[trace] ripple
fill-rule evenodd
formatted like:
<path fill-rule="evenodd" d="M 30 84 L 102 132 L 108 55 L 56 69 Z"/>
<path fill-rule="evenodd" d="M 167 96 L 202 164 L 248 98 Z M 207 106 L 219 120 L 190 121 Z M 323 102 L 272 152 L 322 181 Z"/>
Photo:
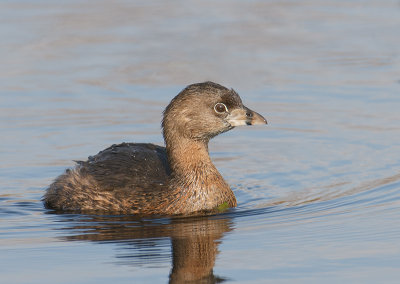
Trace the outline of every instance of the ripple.
<path fill-rule="evenodd" d="M 166 283 L 169 272 L 171 280 L 186 272 L 201 272 L 209 284 L 223 281 L 212 273 L 213 269 L 239 283 L 296 282 L 390 283 L 399 279 L 400 229 L 398 225 L 400 202 L 399 154 L 400 150 L 399 105 L 399 1 L 320 1 L 228 1 L 199 1 L 182 5 L 171 5 L 161 1 L 144 4 L 133 1 L 103 2 L 98 5 L 84 4 L 79 1 L 50 1 L 31 4 L 26 1 L 6 1 L 0 12 L 4 24 L 0 30 L 5 55 L 0 66 L 2 89 L 0 95 L 0 128 L 2 132 L 0 152 L 0 232 L 2 281 L 8 283 L 25 283 L 28 274 L 30 282 L 45 283 L 58 279 L 71 283 L 94 282 L 137 282 Z M 118 141 L 129 141 L 163 143 L 159 128 L 160 115 L 167 102 L 187 84 L 201 80 L 213 80 L 237 89 L 248 104 L 267 116 L 270 123 L 266 129 L 238 129 L 213 140 L 209 147 L 217 167 L 233 188 L 240 206 L 221 214 L 201 217 L 139 218 L 132 216 L 95 216 L 75 214 L 55 214 L 44 209 L 40 199 L 45 186 L 76 159 L 80 160 Z"/>
<path fill-rule="evenodd" d="M 347 190 L 338 192 L 334 191 L 329 192 L 323 191 L 311 195 L 307 192 L 303 194 L 296 192 L 293 197 L 284 198 L 281 200 L 272 200 L 266 203 L 256 204 L 251 208 L 240 206 L 236 209 L 222 215 L 230 218 L 253 217 L 254 222 L 269 223 L 276 223 L 281 224 L 308 220 L 318 218 L 327 218 L 328 220 L 336 215 L 341 215 L 349 217 L 353 215 L 369 215 L 374 212 L 381 211 L 395 210 L 399 207 L 400 201 L 400 174 L 388 177 L 364 183 L 364 184 Z M 250 201 L 257 201 L 261 199 L 254 199 Z"/>

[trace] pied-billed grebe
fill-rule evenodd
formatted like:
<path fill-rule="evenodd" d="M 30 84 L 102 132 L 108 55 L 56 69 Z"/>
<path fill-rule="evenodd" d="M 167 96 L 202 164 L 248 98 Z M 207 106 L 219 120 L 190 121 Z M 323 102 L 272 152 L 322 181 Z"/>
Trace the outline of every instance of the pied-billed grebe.
<path fill-rule="evenodd" d="M 135 214 L 148 215 L 154 214 L 161 215 L 188 214 L 200 211 L 208 211 L 223 207 L 235 207 L 237 202 L 234 194 L 211 161 L 208 151 L 208 143 L 210 139 L 237 126 L 244 125 L 267 124 L 265 118 L 244 106 L 238 94 L 234 91 L 212 82 L 205 82 L 186 86 L 170 103 L 165 110 L 162 125 L 166 148 L 151 144 L 125 143 L 114 145 L 83 161 L 78 162 L 77 166 L 61 175 L 51 184 L 43 198 L 46 208 L 67 211 Z"/>

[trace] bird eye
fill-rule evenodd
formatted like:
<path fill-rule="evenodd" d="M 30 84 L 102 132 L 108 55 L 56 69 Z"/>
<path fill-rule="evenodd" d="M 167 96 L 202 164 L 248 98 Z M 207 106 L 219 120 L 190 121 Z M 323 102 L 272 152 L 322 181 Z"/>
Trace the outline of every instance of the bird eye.
<path fill-rule="evenodd" d="M 225 104 L 221 103 L 217 103 L 214 107 L 215 112 L 219 113 L 220 114 L 226 112 L 228 112 L 228 110 Z"/>

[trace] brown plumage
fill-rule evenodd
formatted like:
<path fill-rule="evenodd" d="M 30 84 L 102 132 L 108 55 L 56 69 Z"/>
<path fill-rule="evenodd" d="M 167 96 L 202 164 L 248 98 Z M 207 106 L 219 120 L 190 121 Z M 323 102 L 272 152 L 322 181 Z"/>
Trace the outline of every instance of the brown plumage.
<path fill-rule="evenodd" d="M 147 215 L 156 214 L 161 215 L 188 214 L 213 210 L 219 207 L 235 207 L 237 203 L 234 194 L 211 161 L 208 151 L 208 143 L 210 139 L 239 125 L 266 124 L 266 120 L 260 115 L 244 106 L 238 94 L 234 91 L 212 82 L 205 82 L 188 86 L 175 97 L 165 109 L 162 123 L 164 139 L 166 144 L 166 148 L 151 144 L 125 143 L 111 146 L 85 161 L 79 162 L 74 169 L 68 169 L 51 184 L 43 198 L 45 207 L 64 211 L 138 214 Z"/>

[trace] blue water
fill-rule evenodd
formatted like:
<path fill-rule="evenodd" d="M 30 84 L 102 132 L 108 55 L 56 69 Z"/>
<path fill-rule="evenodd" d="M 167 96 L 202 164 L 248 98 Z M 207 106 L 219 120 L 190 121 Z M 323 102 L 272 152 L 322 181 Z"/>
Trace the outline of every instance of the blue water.
<path fill-rule="evenodd" d="M 397 283 L 400 276 L 400 7 L 399 1 L 290 1 L 147 1 L 88 1 L 3 1 L 0 5 L 0 131 L 0 283 L 183 283 L 185 279 L 205 283 L 223 281 L 230 283 Z M 43 208 L 40 200 L 47 186 L 65 169 L 112 144 L 122 142 L 150 142 L 163 145 L 160 129 L 161 113 L 170 100 L 189 83 L 211 80 L 235 89 L 246 105 L 265 116 L 270 124 L 265 127 L 244 127 L 235 129 L 212 140 L 209 152 L 215 164 L 234 191 L 239 203 L 238 207 L 220 215 L 194 218 L 138 218 L 134 216 L 107 216 L 56 214 Z"/>

